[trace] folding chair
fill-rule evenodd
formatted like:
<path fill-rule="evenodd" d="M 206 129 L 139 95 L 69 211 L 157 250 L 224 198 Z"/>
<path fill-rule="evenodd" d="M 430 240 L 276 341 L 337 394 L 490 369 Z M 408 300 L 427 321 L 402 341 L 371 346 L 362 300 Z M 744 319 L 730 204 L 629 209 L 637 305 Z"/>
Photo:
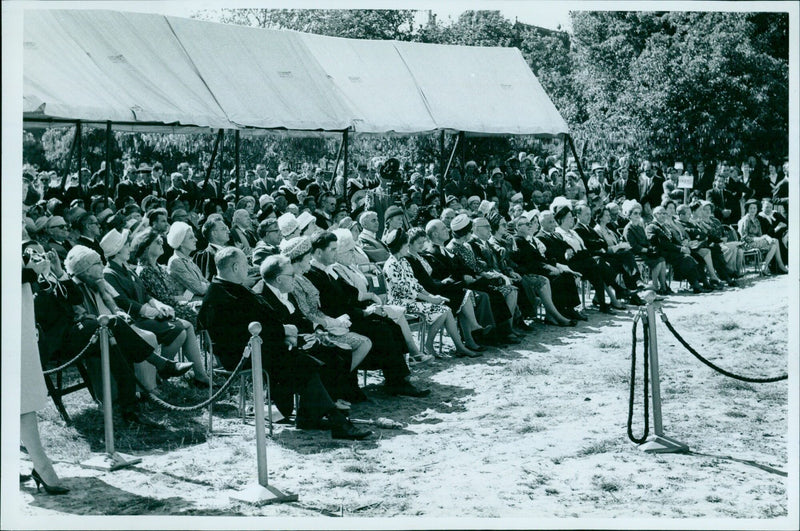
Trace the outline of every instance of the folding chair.
<path fill-rule="evenodd" d="M 198 339 L 201 350 L 204 354 L 205 370 L 210 377 L 211 383 L 209 387 L 209 397 L 214 395 L 213 376 L 218 375 L 228 379 L 233 373 L 218 366 L 218 361 L 216 357 L 213 353 L 213 343 L 207 330 L 201 329 L 198 333 Z M 246 422 L 247 415 L 246 408 L 246 395 L 248 387 L 248 382 L 252 381 L 252 369 L 246 369 L 239 372 L 238 410 L 243 424 Z M 268 412 L 269 434 L 273 436 L 273 425 L 269 376 L 265 368 L 263 369 L 264 379 L 266 390 L 266 401 L 269 406 Z M 208 407 L 209 416 L 208 425 L 208 430 L 210 434 L 213 430 L 213 402 Z M 259 406 L 254 403 L 254 407 Z"/>

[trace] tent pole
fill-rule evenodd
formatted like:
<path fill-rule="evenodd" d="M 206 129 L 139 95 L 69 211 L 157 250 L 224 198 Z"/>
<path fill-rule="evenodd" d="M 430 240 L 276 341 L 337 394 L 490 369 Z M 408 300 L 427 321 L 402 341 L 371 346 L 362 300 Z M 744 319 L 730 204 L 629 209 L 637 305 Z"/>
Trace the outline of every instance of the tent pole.
<path fill-rule="evenodd" d="M 217 195 L 217 199 L 223 198 L 223 189 L 224 185 L 223 178 L 224 180 L 223 169 L 223 165 L 221 162 L 218 166 L 218 180 Z M 225 131 L 221 129 L 220 131 L 221 147 L 224 152 L 224 139 Z"/>
<path fill-rule="evenodd" d="M 234 203 L 237 203 L 239 198 L 240 172 L 240 132 L 237 128 L 235 131 L 235 181 L 236 189 Z"/>
<path fill-rule="evenodd" d="M 79 180 L 80 180 L 80 177 L 82 165 L 82 125 L 79 120 L 76 124 L 77 146 L 77 164 Z"/>
<path fill-rule="evenodd" d="M 347 201 L 347 194 L 348 162 L 348 147 L 349 131 L 347 128 L 343 133 L 343 147 L 344 145 L 343 154 L 343 198 Z"/>
<path fill-rule="evenodd" d="M 461 168 L 462 172 L 466 162 L 466 149 L 465 134 L 462 130 L 458 133 L 458 137 L 460 140 L 460 152 Z"/>
<path fill-rule="evenodd" d="M 455 138 L 454 146 L 453 147 L 445 170 L 440 181 L 439 186 L 440 200 L 444 206 L 444 184 L 448 175 L 459 144 L 459 140 L 463 133 L 459 133 Z"/>
<path fill-rule="evenodd" d="M 442 203 L 444 202 L 444 185 L 446 160 L 445 147 L 445 131 L 441 129 L 439 140 L 439 150 L 440 162 L 439 160 L 440 178 L 438 184 L 438 194 Z"/>
<path fill-rule="evenodd" d="M 582 164 L 578 155 L 573 141 L 571 136 L 567 136 L 572 153 L 576 160 L 578 168 L 579 174 L 584 185 L 585 189 L 588 194 L 588 187 L 587 180 L 585 176 L 582 168 Z"/>
<path fill-rule="evenodd" d="M 78 144 L 80 136 L 80 123 L 77 121 L 75 135 L 72 142 L 71 147 L 66 159 L 64 168 L 64 172 L 63 176 L 61 180 L 60 189 L 62 193 L 63 193 L 68 175 L 71 167 L 72 158 Z M 79 164 L 80 167 L 80 161 Z"/>
<path fill-rule="evenodd" d="M 563 150 L 562 155 L 562 169 L 561 173 L 562 181 L 561 194 L 565 196 L 565 190 L 567 163 L 567 151 L 569 148 L 569 135 L 566 133 L 562 135 Z"/>
<path fill-rule="evenodd" d="M 106 172 L 104 178 L 104 184 L 106 204 L 109 202 L 109 191 L 111 175 L 111 144 L 112 126 L 111 121 L 106 121 L 106 141 L 105 160 Z"/>
<path fill-rule="evenodd" d="M 345 138 L 343 133 L 342 141 L 340 143 L 332 173 L 331 179 L 329 184 L 329 188 L 331 192 L 335 192 L 335 182 L 338 165 L 343 152 L 345 142 L 344 139 Z"/>
<path fill-rule="evenodd" d="M 214 164 L 218 151 L 223 134 L 223 130 L 221 127 L 218 131 L 217 137 L 213 148 L 211 158 L 208 166 L 206 169 L 206 174 L 203 186 L 204 188 L 207 187 L 212 171 Z"/>

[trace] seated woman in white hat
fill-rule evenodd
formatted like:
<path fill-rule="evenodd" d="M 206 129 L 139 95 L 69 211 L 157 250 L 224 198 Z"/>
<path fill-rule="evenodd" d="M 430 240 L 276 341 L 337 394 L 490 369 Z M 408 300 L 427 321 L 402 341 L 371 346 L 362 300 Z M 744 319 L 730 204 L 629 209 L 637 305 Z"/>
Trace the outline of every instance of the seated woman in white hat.
<path fill-rule="evenodd" d="M 148 295 L 143 282 L 128 265 L 131 254 L 131 247 L 128 241 L 128 231 L 119 232 L 114 229 L 104 236 L 100 243 L 109 262 L 103 272 L 104 279 L 115 290 L 114 299 L 116 305 L 131 316 L 136 326 L 155 334 L 163 356 L 168 359 L 173 359 L 178 350 L 182 348 L 184 354 L 194 365 L 194 380 L 201 386 L 207 386 L 208 380 L 193 325 L 185 320 L 175 318 L 175 309 Z"/>
<path fill-rule="evenodd" d="M 166 237 L 167 242 L 175 251 L 168 261 L 167 270 L 174 282 L 182 288 L 190 299 L 200 300 L 208 290 L 209 282 L 204 276 L 200 269 L 190 256 L 197 248 L 197 239 L 191 226 L 186 223 L 179 221 L 172 223 Z"/>

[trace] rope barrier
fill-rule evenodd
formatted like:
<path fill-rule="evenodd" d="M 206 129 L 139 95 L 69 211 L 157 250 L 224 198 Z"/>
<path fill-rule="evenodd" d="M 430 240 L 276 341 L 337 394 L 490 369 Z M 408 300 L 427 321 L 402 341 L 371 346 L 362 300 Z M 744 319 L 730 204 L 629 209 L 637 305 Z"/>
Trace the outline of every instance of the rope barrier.
<path fill-rule="evenodd" d="M 192 406 L 181 406 L 169 403 L 150 391 L 138 378 L 134 377 L 138 385 L 151 400 L 158 405 L 168 410 L 175 411 L 195 411 L 206 407 L 217 400 L 232 384 L 235 378 L 241 370 L 246 360 L 250 359 L 251 351 L 249 343 L 245 348 L 239 362 L 225 383 L 212 396 L 200 403 Z M 109 337 L 113 335 L 109 329 Z"/>
<path fill-rule="evenodd" d="M 89 340 L 86 346 L 73 358 L 69 361 L 55 368 L 43 371 L 43 375 L 48 375 L 56 373 L 64 370 L 70 366 L 74 364 L 88 351 L 91 346 L 97 342 L 99 335 L 99 329 L 94 332 L 94 333 Z"/>
<path fill-rule="evenodd" d="M 658 309 L 662 320 L 668 329 L 679 342 L 693 355 L 700 361 L 709 367 L 722 374 L 731 378 L 742 381 L 752 383 L 771 383 L 788 379 L 788 374 L 769 378 L 754 378 L 737 375 L 723 369 L 706 359 L 687 343 L 674 328 L 670 322 L 663 309 Z"/>
<path fill-rule="evenodd" d="M 632 324 L 631 374 L 628 417 L 627 422 L 627 433 L 630 440 L 637 444 L 643 444 L 647 440 L 649 433 L 649 397 L 648 393 L 649 377 L 649 328 L 646 315 L 645 317 L 640 311 L 635 317 Z M 637 438 L 633 435 L 632 426 L 635 386 L 636 361 L 637 327 L 640 317 L 643 323 L 644 357 L 644 372 L 643 393 L 644 415 L 644 428 L 642 438 Z"/>

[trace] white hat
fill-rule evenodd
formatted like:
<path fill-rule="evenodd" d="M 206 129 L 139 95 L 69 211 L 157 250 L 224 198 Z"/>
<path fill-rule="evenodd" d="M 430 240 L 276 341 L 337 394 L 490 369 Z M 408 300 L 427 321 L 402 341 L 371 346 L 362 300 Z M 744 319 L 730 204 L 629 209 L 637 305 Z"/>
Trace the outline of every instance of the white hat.
<path fill-rule="evenodd" d="M 483 214 L 486 215 L 496 206 L 496 203 L 491 201 L 486 200 L 482 200 L 479 206 L 478 211 Z"/>
<path fill-rule="evenodd" d="M 316 218 L 312 214 L 307 211 L 303 211 L 296 219 L 299 231 L 303 231 L 311 222 L 315 222 Z"/>
<path fill-rule="evenodd" d="M 125 228 L 121 233 L 116 229 L 112 229 L 101 239 L 100 244 L 106 258 L 110 258 L 117 254 L 121 251 L 125 244 L 129 235 L 129 231 Z"/>
<path fill-rule="evenodd" d="M 285 238 L 293 234 L 298 228 L 298 222 L 296 217 L 292 213 L 288 212 L 278 217 L 278 226 L 281 233 Z"/>
<path fill-rule="evenodd" d="M 177 221 L 172 223 L 167 234 L 166 238 L 168 245 L 174 249 L 178 249 L 182 244 L 187 234 L 192 231 L 191 226 L 184 222 Z"/>
<path fill-rule="evenodd" d="M 572 210 L 572 202 L 564 196 L 559 196 L 554 198 L 550 206 L 550 210 L 554 212 L 561 207 L 566 207 Z"/>
<path fill-rule="evenodd" d="M 524 218 L 528 221 L 530 221 L 535 218 L 538 218 L 540 212 L 536 209 L 534 209 L 529 211 L 521 213 L 520 217 Z"/>
<path fill-rule="evenodd" d="M 475 195 L 471 196 L 470 196 L 467 201 L 468 204 L 474 202 L 480 202 L 481 200 L 481 198 L 479 196 Z"/>
<path fill-rule="evenodd" d="M 513 202 L 522 202 L 524 198 L 523 199 L 523 194 L 520 192 L 518 192 L 511 196 L 510 201 Z"/>
<path fill-rule="evenodd" d="M 471 223 L 471 219 L 465 214 L 459 214 L 451 221 L 450 226 L 451 230 L 456 231 L 463 229 Z"/>
<path fill-rule="evenodd" d="M 86 271 L 92 265 L 102 259 L 96 251 L 88 247 L 80 245 L 74 245 L 69 251 L 64 261 L 64 267 L 68 274 L 73 275 L 78 275 Z"/>
<path fill-rule="evenodd" d="M 599 163 L 597 162 L 593 162 L 591 168 L 592 171 L 599 169 L 605 169 L 605 167 Z"/>

